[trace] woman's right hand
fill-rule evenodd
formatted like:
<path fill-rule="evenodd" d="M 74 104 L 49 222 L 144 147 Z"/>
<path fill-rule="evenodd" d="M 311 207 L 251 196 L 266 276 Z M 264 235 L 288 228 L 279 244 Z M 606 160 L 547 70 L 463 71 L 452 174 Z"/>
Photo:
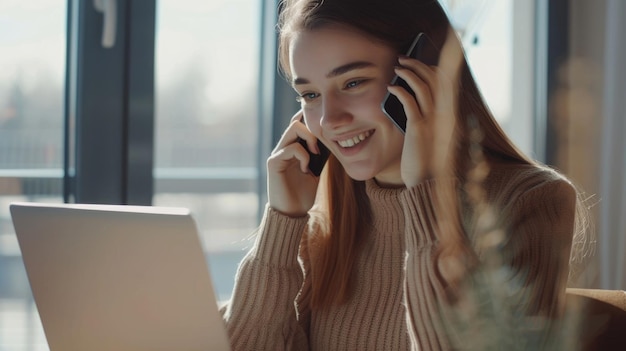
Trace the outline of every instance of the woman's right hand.
<path fill-rule="evenodd" d="M 292 118 L 290 124 L 285 131 L 267 161 L 268 193 L 269 207 L 285 215 L 293 217 L 304 216 L 313 205 L 315 198 L 319 178 L 313 175 L 308 168 L 309 160 L 309 155 L 307 151 L 297 140 L 300 138 L 306 141 L 309 150 L 319 153 L 317 146 L 317 139 L 307 128 L 305 124 L 301 122 L 302 116 L 301 109 Z"/>

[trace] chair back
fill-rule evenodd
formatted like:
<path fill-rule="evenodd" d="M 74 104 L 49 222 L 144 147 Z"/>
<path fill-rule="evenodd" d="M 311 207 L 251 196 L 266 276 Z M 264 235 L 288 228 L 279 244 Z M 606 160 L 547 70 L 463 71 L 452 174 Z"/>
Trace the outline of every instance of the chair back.
<path fill-rule="evenodd" d="M 579 333 L 576 333 L 580 340 L 580 346 L 579 350 L 583 351 L 592 350 L 600 350 L 605 351 L 618 350 L 622 351 L 626 350 L 626 291 L 618 290 L 588 289 L 568 288 L 566 292 L 567 297 L 566 301 L 568 311 L 576 311 L 581 313 L 579 321 Z"/>

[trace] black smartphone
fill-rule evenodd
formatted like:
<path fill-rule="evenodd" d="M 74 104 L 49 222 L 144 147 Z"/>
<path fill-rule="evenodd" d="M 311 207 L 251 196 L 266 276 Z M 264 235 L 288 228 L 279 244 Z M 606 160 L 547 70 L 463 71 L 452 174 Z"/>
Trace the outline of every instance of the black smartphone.
<path fill-rule="evenodd" d="M 327 160 L 330 155 L 330 152 L 326 146 L 318 139 L 317 142 L 318 149 L 320 150 L 320 154 L 315 154 L 308 149 L 306 141 L 302 138 L 298 138 L 298 142 L 306 149 L 310 157 L 308 168 L 314 175 L 319 177 L 324 166 Z M 301 119 L 302 123 L 305 122 Z"/>
<path fill-rule="evenodd" d="M 417 59 L 428 65 L 434 66 L 438 64 L 439 56 L 439 51 L 435 46 L 431 39 L 425 34 L 420 32 L 414 39 L 406 53 L 406 56 Z M 405 132 L 407 118 L 402 104 L 396 96 L 388 92 L 385 97 L 381 105 L 383 111 L 404 134 Z M 392 85 L 400 85 L 415 97 L 415 94 L 406 82 L 401 78 L 396 75 L 391 82 Z"/>

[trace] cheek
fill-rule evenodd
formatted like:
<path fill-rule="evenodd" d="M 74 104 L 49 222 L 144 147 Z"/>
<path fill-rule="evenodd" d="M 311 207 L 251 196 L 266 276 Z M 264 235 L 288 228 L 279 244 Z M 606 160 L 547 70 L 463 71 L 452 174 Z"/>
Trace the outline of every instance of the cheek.
<path fill-rule="evenodd" d="M 349 99 L 349 103 L 350 107 L 353 111 L 358 110 L 362 112 L 364 110 L 375 111 L 381 110 L 380 106 L 384 98 L 387 91 L 385 86 L 381 84 L 377 84 L 377 85 L 369 87 L 367 90 Z"/>
<path fill-rule="evenodd" d="M 375 89 L 373 89 L 361 99 L 354 104 L 355 111 L 358 111 L 358 115 L 364 115 L 371 116 L 368 118 L 373 118 L 380 121 L 388 121 L 388 119 L 382 110 L 381 105 L 387 92 L 386 86 Z"/>

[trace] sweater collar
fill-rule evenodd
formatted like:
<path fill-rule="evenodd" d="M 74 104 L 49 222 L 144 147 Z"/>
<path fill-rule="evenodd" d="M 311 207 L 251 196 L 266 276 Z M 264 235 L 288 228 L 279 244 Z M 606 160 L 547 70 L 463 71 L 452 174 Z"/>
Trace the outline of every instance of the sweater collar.
<path fill-rule="evenodd" d="M 387 188 L 379 186 L 374 179 L 365 180 L 365 190 L 370 202 L 372 214 L 373 223 L 376 228 L 386 228 L 391 233 L 400 232 L 404 230 L 404 217 L 403 208 L 401 200 L 401 194 L 407 190 L 403 187 L 399 188 Z"/>

